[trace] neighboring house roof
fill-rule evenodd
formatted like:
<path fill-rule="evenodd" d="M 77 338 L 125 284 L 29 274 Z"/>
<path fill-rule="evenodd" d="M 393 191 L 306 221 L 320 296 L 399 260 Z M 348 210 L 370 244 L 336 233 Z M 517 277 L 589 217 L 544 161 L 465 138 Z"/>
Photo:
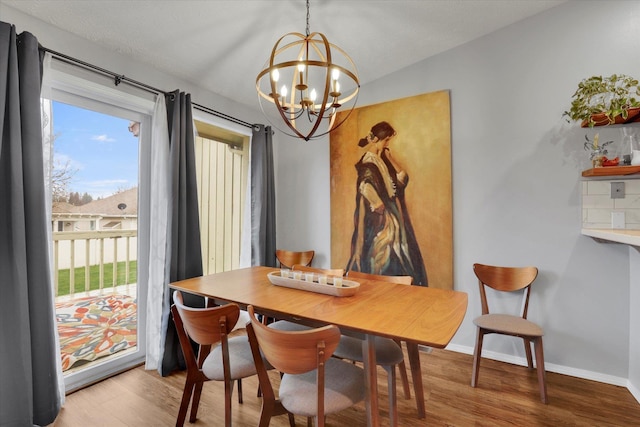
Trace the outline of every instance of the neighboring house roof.
<path fill-rule="evenodd" d="M 55 213 L 71 213 L 76 212 L 73 210 L 77 207 L 66 202 L 54 202 L 52 206 L 52 212 Z"/>
<path fill-rule="evenodd" d="M 135 187 L 102 199 L 96 200 L 81 206 L 76 206 L 65 203 L 53 203 L 53 213 L 79 213 L 90 214 L 113 215 L 117 216 L 126 215 L 137 215 L 137 187 Z M 118 207 L 124 204 L 124 210 Z"/>

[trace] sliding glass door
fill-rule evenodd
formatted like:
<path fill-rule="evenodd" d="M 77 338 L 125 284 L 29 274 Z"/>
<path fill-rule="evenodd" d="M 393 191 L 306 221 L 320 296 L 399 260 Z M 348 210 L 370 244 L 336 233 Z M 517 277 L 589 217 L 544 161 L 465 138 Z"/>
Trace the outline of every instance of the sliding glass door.
<path fill-rule="evenodd" d="M 146 278 L 148 274 L 148 263 L 143 254 L 149 247 L 144 200 L 148 190 L 148 162 L 150 147 L 150 114 L 153 105 L 151 101 L 69 74 L 57 71 L 50 95 L 43 102 L 45 116 L 48 116 L 50 136 L 51 197 L 52 272 L 63 375 L 67 393 L 142 363 L 145 355 Z"/>

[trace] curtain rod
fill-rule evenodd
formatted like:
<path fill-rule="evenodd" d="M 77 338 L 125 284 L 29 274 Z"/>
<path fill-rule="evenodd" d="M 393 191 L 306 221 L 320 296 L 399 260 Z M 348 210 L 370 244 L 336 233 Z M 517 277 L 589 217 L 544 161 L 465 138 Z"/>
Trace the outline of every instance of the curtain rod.
<path fill-rule="evenodd" d="M 116 86 L 123 82 L 142 89 L 151 93 L 167 95 L 171 95 L 171 93 L 146 84 L 103 68 L 59 52 L 40 46 L 39 50 L 52 54 L 57 59 L 72 65 L 80 65 L 88 69 L 113 77 Z M 196 103 L 192 103 L 193 107 L 202 111 L 246 127 L 253 128 L 252 124 L 231 116 L 201 105 Z"/>

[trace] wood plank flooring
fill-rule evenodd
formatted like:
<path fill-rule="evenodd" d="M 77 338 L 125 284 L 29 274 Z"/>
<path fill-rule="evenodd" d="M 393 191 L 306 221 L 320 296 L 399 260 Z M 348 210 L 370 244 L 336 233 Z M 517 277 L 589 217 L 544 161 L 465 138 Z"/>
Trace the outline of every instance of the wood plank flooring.
<path fill-rule="evenodd" d="M 470 387 L 472 356 L 444 350 L 434 350 L 430 353 L 421 353 L 427 415 L 424 420 L 416 419 L 415 399 L 405 400 L 400 383 L 398 387 L 399 424 L 404 427 L 429 426 L 640 426 L 640 405 L 626 388 L 547 372 L 549 405 L 540 403 L 536 373 L 524 367 L 483 359 L 477 388 Z M 160 377 L 156 371 L 145 371 L 141 366 L 66 396 L 66 403 L 52 427 L 101 426 L 174 426 L 184 383 L 184 372 L 177 372 L 167 378 Z M 224 422 L 223 401 L 224 392 L 222 383 L 212 381 L 205 384 L 197 421 L 194 426 L 222 426 Z M 256 395 L 257 377 L 243 380 L 244 404 L 238 404 L 235 391 L 232 407 L 234 427 L 257 426 L 261 401 Z M 364 402 L 355 407 L 327 417 L 327 426 L 365 426 Z M 388 414 L 386 373 L 379 368 L 379 402 L 382 426 L 388 426 Z M 288 427 L 287 416 L 272 418 L 271 427 Z M 296 417 L 297 426 L 306 426 L 306 418 Z M 272 379 L 277 382 L 277 372 Z"/>

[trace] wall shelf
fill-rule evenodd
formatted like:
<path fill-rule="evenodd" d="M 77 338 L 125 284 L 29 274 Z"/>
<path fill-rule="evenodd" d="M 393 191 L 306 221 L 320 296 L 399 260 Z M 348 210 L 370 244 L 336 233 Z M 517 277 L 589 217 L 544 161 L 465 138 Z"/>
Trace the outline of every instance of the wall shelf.
<path fill-rule="evenodd" d="M 630 166 L 607 166 L 588 169 L 583 171 L 582 174 L 583 177 L 616 176 L 630 175 L 633 174 L 640 173 L 640 165 L 632 165 Z"/>
<path fill-rule="evenodd" d="M 640 246 L 640 230 L 618 229 L 588 229 L 582 228 L 581 234 L 592 237 L 598 241 L 621 243 L 633 246 Z"/>

